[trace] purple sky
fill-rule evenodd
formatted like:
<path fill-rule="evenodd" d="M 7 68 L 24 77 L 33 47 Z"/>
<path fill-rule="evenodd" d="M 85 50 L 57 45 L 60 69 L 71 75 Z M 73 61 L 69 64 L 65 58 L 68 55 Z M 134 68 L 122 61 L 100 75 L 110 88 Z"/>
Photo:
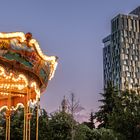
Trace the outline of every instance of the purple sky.
<path fill-rule="evenodd" d="M 102 52 L 102 46 L 103 48 L 102 40 L 105 36 L 109 34 L 110 30 L 110 21 L 113 17 L 119 13 L 127 13 L 135 8 L 140 5 L 140 0 L 37 0 L 22 0 L 24 1 L 16 0 L 12 0 L 10 1 L 6 0 L 0 2 L 0 31 L 3 32 L 19 31 L 28 32 L 32 32 L 33 36 L 38 40 L 42 49 L 45 54 L 50 55 L 57 55 L 59 58 L 59 64 L 54 79 L 50 81 L 46 93 L 42 95 L 41 100 L 41 106 L 47 109 L 48 112 L 56 111 L 64 95 L 67 97 L 69 97 L 70 92 L 74 92 L 79 100 L 82 106 L 88 111 L 93 110 L 95 111 L 99 105 L 98 101 L 99 97 L 98 93 L 102 91 L 103 87 Z"/>

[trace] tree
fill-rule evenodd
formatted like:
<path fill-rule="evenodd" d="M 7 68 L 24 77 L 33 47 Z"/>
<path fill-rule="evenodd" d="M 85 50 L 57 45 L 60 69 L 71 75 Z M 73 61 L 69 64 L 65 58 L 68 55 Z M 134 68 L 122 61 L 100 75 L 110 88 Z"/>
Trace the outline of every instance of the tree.
<path fill-rule="evenodd" d="M 39 119 L 39 123 L 38 138 L 40 140 L 49 140 L 49 136 L 48 123 L 48 116 L 46 111 L 44 110 L 46 109 L 40 109 Z M 31 126 L 31 140 L 37 139 L 36 138 L 36 121 L 37 111 L 37 107 L 33 108 L 32 107 L 32 111 Z"/>
<path fill-rule="evenodd" d="M 70 94 L 70 99 L 68 101 L 68 109 L 73 118 L 74 118 L 75 114 L 80 112 L 80 111 L 84 110 L 84 109 L 80 104 L 79 100 L 77 100 L 75 94 L 73 93 Z"/>
<path fill-rule="evenodd" d="M 23 112 L 23 108 L 19 107 L 16 111 L 12 112 L 11 113 L 11 124 L 10 122 L 11 126 L 10 128 L 11 134 L 10 133 L 11 138 L 9 139 L 13 140 L 16 140 L 23 139 L 23 124 L 24 126 L 23 122 L 24 116 Z M 6 121 L 5 117 L 6 113 L 6 110 L 2 110 L 0 113 L 0 139 L 4 140 L 5 139 L 6 125 Z"/>
<path fill-rule="evenodd" d="M 108 115 L 111 114 L 114 106 L 114 95 L 115 97 L 118 93 L 118 91 L 113 86 L 111 82 L 109 82 L 108 81 L 107 86 L 104 90 L 104 93 L 100 93 L 103 98 L 102 100 L 98 100 L 104 105 L 100 106 L 100 107 L 99 111 L 95 113 L 95 114 L 94 118 L 95 117 L 97 121 L 98 122 L 100 123 L 98 127 L 100 128 L 103 127 L 107 127 L 109 123 L 108 119 Z"/>
<path fill-rule="evenodd" d="M 80 124 L 76 126 L 76 132 L 74 138 L 74 140 L 93 140 L 92 134 L 92 130 L 86 125 L 84 124 Z"/>
<path fill-rule="evenodd" d="M 5 130 L 6 126 L 5 115 L 6 110 L 4 109 L 0 111 L 0 139 L 3 140 L 5 139 Z"/>
<path fill-rule="evenodd" d="M 24 112 L 23 111 L 24 109 L 19 107 L 15 112 L 12 112 L 11 117 L 11 128 L 10 126 L 11 132 L 11 138 L 9 139 L 14 140 L 18 140 L 23 139 L 23 135 L 24 121 L 23 122 L 24 118 Z"/>
<path fill-rule="evenodd" d="M 74 121 L 75 113 L 79 113 L 80 111 L 84 109 L 81 105 L 80 107 L 80 103 L 78 100 L 77 101 L 74 93 L 71 93 L 70 96 L 70 100 L 68 100 L 68 109 L 72 116 L 72 117 Z M 74 140 L 74 132 L 75 134 L 74 129 L 74 122 L 72 122 L 71 136 L 71 140 Z"/>
<path fill-rule="evenodd" d="M 118 96 L 117 96 L 113 99 L 115 99 L 115 105 L 111 114 L 110 113 L 108 117 L 109 119 L 109 127 L 115 131 L 116 132 L 120 133 L 125 136 L 127 140 L 139 140 L 140 138 L 140 95 L 138 95 L 133 91 L 127 91 L 129 90 L 121 92 Z"/>
<path fill-rule="evenodd" d="M 49 122 L 47 121 L 49 121 L 47 113 L 45 109 L 41 109 L 39 119 L 39 140 L 49 140 L 49 133 L 48 124 Z"/>
<path fill-rule="evenodd" d="M 90 114 L 90 118 L 89 121 L 90 119 L 89 125 L 90 130 L 91 129 L 95 128 L 94 120 L 95 118 L 93 114 L 93 112 L 91 112 Z"/>
<path fill-rule="evenodd" d="M 53 116 L 52 114 L 50 121 L 49 119 L 49 129 L 50 137 L 51 139 L 49 140 L 71 140 L 71 132 L 72 122 L 74 122 L 75 124 L 75 122 L 70 114 L 69 114 L 65 112 L 56 112 L 56 114 L 55 112 Z"/>
<path fill-rule="evenodd" d="M 95 128 L 95 122 L 94 124 L 95 116 L 94 117 L 93 112 L 91 112 L 90 115 L 89 122 L 83 122 L 83 124 L 84 124 L 90 128 L 91 130 Z"/>
<path fill-rule="evenodd" d="M 9 139 L 14 140 L 19 140 L 23 139 L 23 135 L 24 121 L 24 109 L 19 107 L 16 111 L 12 112 L 11 117 L 11 128 L 10 126 L 11 134 L 11 138 Z M 49 134 L 48 127 L 48 117 L 47 112 L 43 109 L 41 109 L 39 117 L 39 140 L 49 140 L 48 137 L 49 137 L 48 132 Z M 6 124 L 5 115 L 5 110 L 0 113 L 0 139 L 3 140 L 5 139 Z M 36 108 L 32 108 L 31 110 L 32 110 L 31 127 L 31 140 L 34 140 L 36 136 Z"/>
<path fill-rule="evenodd" d="M 94 136 L 96 133 L 96 139 L 94 140 L 125 140 L 123 136 L 121 134 L 117 133 L 111 129 L 101 128 L 102 129 L 97 129 L 95 132 L 94 130 L 93 132 Z M 97 131 L 98 130 L 98 133 L 97 132 Z"/>
<path fill-rule="evenodd" d="M 79 124 L 76 128 L 76 133 L 74 139 L 77 140 L 124 140 L 121 134 L 119 134 L 114 131 L 110 129 L 103 128 L 99 129 L 91 129 L 85 125 L 83 124 Z"/>

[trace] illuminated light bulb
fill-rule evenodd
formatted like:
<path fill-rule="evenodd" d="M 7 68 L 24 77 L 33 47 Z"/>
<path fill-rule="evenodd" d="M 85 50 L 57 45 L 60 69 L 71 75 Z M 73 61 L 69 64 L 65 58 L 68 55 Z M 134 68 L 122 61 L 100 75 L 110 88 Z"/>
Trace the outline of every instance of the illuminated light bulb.
<path fill-rule="evenodd" d="M 57 66 L 57 58 L 54 56 L 50 56 L 50 57 L 43 54 L 40 48 L 39 44 L 35 39 L 31 39 L 29 42 L 30 45 L 35 47 L 36 50 L 39 55 L 43 60 L 48 61 L 50 62 L 52 66 L 51 67 L 49 78 L 50 81 L 53 77 Z M 5 39 L 10 38 L 19 38 L 20 42 L 24 42 L 26 39 L 25 34 L 22 32 L 16 32 L 12 33 L 0 33 L 0 38 L 7 38 Z M 3 67 L 2 69 L 1 67 L 1 71 L 4 71 Z M 9 75 L 12 76 L 12 73 Z M 26 82 L 27 84 L 27 81 Z"/>
<path fill-rule="evenodd" d="M 8 107 L 7 106 L 3 106 L 0 108 L 0 112 L 1 111 L 4 109 L 8 109 Z"/>
<path fill-rule="evenodd" d="M 0 33 L 0 38 L 8 38 L 21 37 L 19 38 L 21 42 L 24 42 L 26 39 L 25 35 L 23 34 L 25 33 L 20 32 L 17 32 L 13 33 Z"/>
<path fill-rule="evenodd" d="M 50 57 L 43 54 L 40 48 L 38 43 L 35 39 L 31 39 L 29 43 L 30 43 L 31 46 L 33 46 L 34 44 L 35 48 L 42 59 L 46 61 L 50 61 L 52 66 L 50 74 L 49 78 L 50 76 L 49 80 L 50 80 L 53 78 L 57 65 L 57 57 L 53 56 L 50 56 Z"/>
<path fill-rule="evenodd" d="M 44 55 L 41 50 L 38 43 L 35 39 L 31 39 L 29 42 L 30 45 L 35 47 L 36 50 L 38 54 L 43 60 L 48 61 L 49 61 L 50 66 L 50 70 L 49 79 L 50 81 L 53 77 L 57 66 L 57 58 L 54 56 L 49 57 L 49 56 Z M 4 69 L 0 65 L 0 76 L 2 75 L 7 80 L 11 79 L 16 82 L 18 83 L 20 80 L 24 81 L 24 86 L 23 84 L 19 85 L 17 84 L 9 86 L 9 83 L 7 86 L 6 84 L 1 86 L 0 87 L 4 86 L 4 88 L 15 88 L 21 90 L 28 86 L 29 82 L 25 75 L 21 74 L 16 78 L 15 78 L 11 75 L 15 75 L 11 73 L 10 74 L 8 77 L 5 73 L 6 73 Z M 19 42 L 24 42 L 26 39 L 25 35 L 23 34 L 25 33 L 19 32 L 17 33 L 0 33 L 0 38 L 14 38 L 19 37 L 17 38 L 21 41 Z M 40 96 L 40 89 L 39 89 L 37 84 L 34 82 L 32 85 L 32 86 L 34 89 L 37 95 L 36 94 L 36 98 L 39 98 Z"/>
<path fill-rule="evenodd" d="M 54 64 L 49 76 L 49 80 L 51 80 L 54 76 L 58 63 L 56 61 L 55 64 Z"/>

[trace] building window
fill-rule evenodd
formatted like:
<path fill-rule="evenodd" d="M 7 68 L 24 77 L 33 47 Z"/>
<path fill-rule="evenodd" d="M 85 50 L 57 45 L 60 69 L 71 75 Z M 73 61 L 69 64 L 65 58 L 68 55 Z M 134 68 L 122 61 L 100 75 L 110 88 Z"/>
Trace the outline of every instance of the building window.
<path fill-rule="evenodd" d="M 128 66 L 126 66 L 125 69 L 127 72 L 129 70 Z"/>
<path fill-rule="evenodd" d="M 124 65 L 128 64 L 127 63 L 125 59 L 124 61 Z"/>
<path fill-rule="evenodd" d="M 134 81 L 131 77 L 130 79 L 130 83 L 133 83 Z"/>
<path fill-rule="evenodd" d="M 130 72 L 127 72 L 127 77 L 130 77 Z"/>
<path fill-rule="evenodd" d="M 135 56 L 135 60 L 137 61 L 138 60 L 138 56 Z"/>
<path fill-rule="evenodd" d="M 128 59 L 128 55 L 126 53 L 125 58 L 126 59 Z"/>
<path fill-rule="evenodd" d="M 129 49 L 127 47 L 126 52 L 126 54 L 129 54 Z"/>

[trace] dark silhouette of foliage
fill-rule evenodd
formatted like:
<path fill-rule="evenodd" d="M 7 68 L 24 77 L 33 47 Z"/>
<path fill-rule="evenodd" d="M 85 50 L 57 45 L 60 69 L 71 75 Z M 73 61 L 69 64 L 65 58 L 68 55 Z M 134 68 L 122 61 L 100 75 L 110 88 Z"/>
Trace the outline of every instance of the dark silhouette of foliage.
<path fill-rule="evenodd" d="M 88 126 L 91 130 L 95 128 L 95 122 L 94 124 L 95 116 L 94 117 L 93 112 L 91 112 L 90 115 L 89 122 L 83 122 L 84 125 Z"/>
<path fill-rule="evenodd" d="M 139 140 L 140 138 L 140 95 L 137 95 L 134 91 L 130 91 L 126 90 L 128 91 L 119 92 L 121 93 L 113 99 L 115 99 L 115 107 L 113 109 L 112 113 L 108 115 L 109 121 L 109 127 L 115 131 L 119 133 L 120 133 L 126 137 L 126 140 Z"/>
<path fill-rule="evenodd" d="M 51 140 L 71 140 L 71 132 L 73 121 L 75 126 L 75 122 L 70 114 L 67 113 L 62 111 L 63 112 L 57 112 L 53 115 L 52 115 L 50 120 L 49 123 L 49 128 Z"/>
<path fill-rule="evenodd" d="M 16 111 L 12 112 L 11 117 L 11 129 L 10 127 L 11 135 L 10 133 L 11 138 L 9 139 L 14 140 L 22 140 L 23 138 L 24 119 L 24 109 L 22 108 L 18 108 Z M 48 123 L 48 117 L 47 113 L 43 108 L 40 112 L 39 119 L 39 140 L 47 140 L 48 136 L 47 130 L 48 126 L 47 127 Z M 5 111 L 4 111 L 0 113 L 0 139 L 3 140 L 5 139 L 6 124 L 5 117 Z M 36 136 L 36 108 L 32 108 L 31 110 L 32 110 L 31 127 L 31 140 L 34 140 Z"/>
<path fill-rule="evenodd" d="M 100 123 L 98 127 L 100 128 L 105 127 L 107 127 L 109 123 L 108 120 L 108 115 L 111 114 L 114 106 L 114 95 L 115 97 L 118 93 L 117 91 L 113 86 L 111 82 L 109 82 L 108 81 L 107 86 L 104 90 L 104 93 L 100 93 L 103 98 L 104 99 L 98 100 L 102 103 L 102 107 L 101 105 L 100 108 L 98 112 L 96 112 L 94 117 L 96 118 L 96 121 Z"/>

